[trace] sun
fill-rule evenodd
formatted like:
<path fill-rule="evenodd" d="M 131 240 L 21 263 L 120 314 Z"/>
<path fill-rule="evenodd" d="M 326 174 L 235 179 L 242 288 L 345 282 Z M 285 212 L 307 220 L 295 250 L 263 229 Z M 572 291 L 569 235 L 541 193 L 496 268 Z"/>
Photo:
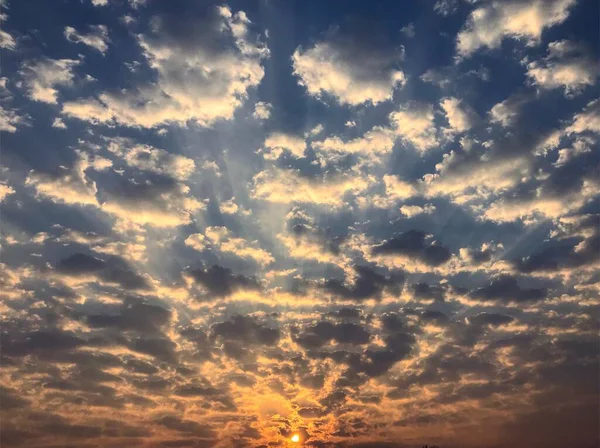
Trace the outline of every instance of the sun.
<path fill-rule="evenodd" d="M 294 434 L 293 436 L 292 434 L 291 441 L 295 443 L 296 443 L 300 441 L 300 436 L 298 434 Z"/>

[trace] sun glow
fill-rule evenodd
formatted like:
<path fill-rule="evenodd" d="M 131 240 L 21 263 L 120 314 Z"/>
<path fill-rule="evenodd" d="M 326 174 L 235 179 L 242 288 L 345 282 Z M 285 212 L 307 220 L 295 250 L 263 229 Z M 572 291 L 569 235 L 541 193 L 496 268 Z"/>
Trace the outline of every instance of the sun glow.
<path fill-rule="evenodd" d="M 291 438 L 291 441 L 295 443 L 299 442 L 300 440 L 300 436 L 298 434 L 294 434 Z"/>

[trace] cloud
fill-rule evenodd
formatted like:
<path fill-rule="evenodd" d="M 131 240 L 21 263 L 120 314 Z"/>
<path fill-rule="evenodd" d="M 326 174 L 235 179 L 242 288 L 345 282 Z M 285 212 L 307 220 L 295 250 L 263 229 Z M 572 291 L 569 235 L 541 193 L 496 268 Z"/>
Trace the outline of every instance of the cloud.
<path fill-rule="evenodd" d="M 20 73 L 23 78 L 27 93 L 31 100 L 53 104 L 57 103 L 58 90 L 55 87 L 68 87 L 72 85 L 75 75 L 73 71 L 75 67 L 79 65 L 81 61 L 69 59 L 61 59 L 57 60 L 46 58 L 42 58 L 35 61 L 25 62 L 22 66 Z"/>
<path fill-rule="evenodd" d="M 65 123 L 63 122 L 61 118 L 58 117 L 54 119 L 52 126 L 53 128 L 66 129 L 67 127 Z"/>
<path fill-rule="evenodd" d="M 31 119 L 28 115 L 20 115 L 17 110 L 6 109 L 0 105 L 0 131 L 3 131 L 12 133 L 16 132 L 19 126 L 25 126 L 30 125 Z"/>
<path fill-rule="evenodd" d="M 86 171 L 91 167 L 88 157 L 83 153 L 79 153 L 77 159 L 71 168 L 61 168 L 58 173 L 53 174 L 31 171 L 28 175 L 25 181 L 25 186 L 32 186 L 36 192 L 36 196 L 67 204 L 92 205 L 99 205 L 96 196 L 98 190 L 95 182 L 87 177 Z"/>
<path fill-rule="evenodd" d="M 334 32 L 326 39 L 307 49 L 297 48 L 292 57 L 294 72 L 299 78 L 299 83 L 305 87 L 310 95 L 317 97 L 327 94 L 336 98 L 340 103 L 354 106 L 366 103 L 377 104 L 391 99 L 394 90 L 405 85 L 406 77 L 399 65 L 403 58 L 403 51 L 397 48 L 391 48 L 386 42 L 378 42 L 373 32 L 363 35 L 354 30 L 354 32 Z"/>
<path fill-rule="evenodd" d="M 260 265 L 264 267 L 276 261 L 270 253 L 259 247 L 256 241 L 251 242 L 239 237 L 234 236 L 230 230 L 222 226 L 212 226 L 206 228 L 204 235 L 200 234 L 192 234 L 185 240 L 185 244 L 200 252 L 209 247 L 224 253 L 230 253 L 238 257 L 253 260 Z"/>
<path fill-rule="evenodd" d="M 115 185 L 102 191 L 101 209 L 125 222 L 140 225 L 147 225 L 159 228 L 175 227 L 190 223 L 194 213 L 205 208 L 205 204 L 190 194 L 190 188 L 169 177 L 162 177 L 158 176 L 143 183 L 136 183 L 130 180 L 120 179 Z"/>
<path fill-rule="evenodd" d="M 268 120 L 271 115 L 272 105 L 269 103 L 260 101 L 255 104 L 254 111 L 252 115 L 255 119 L 260 120 Z"/>
<path fill-rule="evenodd" d="M 341 206 L 344 202 L 344 195 L 355 195 L 366 189 L 369 185 L 369 180 L 355 176 L 347 175 L 320 180 L 302 177 L 293 171 L 287 171 L 276 168 L 271 168 L 260 172 L 253 179 L 253 187 L 251 191 L 253 197 L 276 203 L 289 204 L 296 202 L 301 203 L 311 203 L 320 205 Z"/>
<path fill-rule="evenodd" d="M 67 40 L 74 43 L 82 43 L 90 47 L 95 49 L 104 55 L 108 49 L 108 45 L 110 41 L 108 34 L 108 28 L 104 25 L 89 25 L 89 32 L 84 34 L 80 33 L 74 28 L 69 26 L 64 28 L 64 35 Z"/>
<path fill-rule="evenodd" d="M 404 278 L 402 274 L 396 273 L 388 277 L 366 266 L 355 266 L 356 276 L 354 284 L 349 286 L 336 279 L 330 279 L 325 282 L 322 287 L 326 290 L 342 298 L 358 301 L 369 299 L 379 299 L 384 289 L 388 288 L 392 290 L 396 289 L 403 284 Z"/>
<path fill-rule="evenodd" d="M 400 212 L 404 215 L 410 218 L 411 217 L 421 214 L 433 214 L 437 208 L 431 204 L 427 204 L 422 207 L 415 205 L 404 205 L 400 208 Z"/>
<path fill-rule="evenodd" d="M 159 174 L 166 175 L 179 180 L 184 180 L 190 177 L 195 170 L 196 166 L 193 160 L 184 156 L 177 154 L 172 154 L 164 150 L 155 148 L 148 145 L 137 144 L 132 141 L 125 139 L 113 139 L 109 141 L 108 150 L 121 157 L 130 167 Z"/>
<path fill-rule="evenodd" d="M 514 123 L 520 112 L 523 105 L 524 105 L 531 99 L 523 94 L 513 94 L 503 101 L 494 105 L 489 112 L 491 123 L 498 123 L 504 127 L 509 127 Z"/>
<path fill-rule="evenodd" d="M 13 36 L 7 32 L 3 30 L 0 30 L 0 48 L 2 48 L 7 50 L 14 51 L 15 50 L 17 45 L 15 40 Z"/>
<path fill-rule="evenodd" d="M 0 184 L 0 202 L 4 201 L 4 199 L 10 195 L 14 194 L 15 190 L 8 185 L 4 184 Z"/>
<path fill-rule="evenodd" d="M 575 133 L 594 132 L 600 134 L 600 100 L 596 99 L 588 103 L 582 112 L 575 115 L 571 124 L 566 128 L 565 132 L 569 135 Z"/>
<path fill-rule="evenodd" d="M 276 345 L 282 335 L 279 330 L 262 324 L 249 316 L 234 315 L 231 320 L 213 324 L 210 329 L 211 337 L 229 343 L 235 343 L 253 346 L 272 346 Z"/>
<path fill-rule="evenodd" d="M 322 151 L 326 151 L 341 152 L 353 154 L 358 153 L 368 155 L 378 155 L 390 152 L 394 145 L 394 137 L 393 133 L 386 129 L 381 127 L 376 127 L 367 132 L 361 137 L 345 141 L 338 137 L 330 137 L 320 141 L 315 141 L 311 144 L 314 149 Z"/>
<path fill-rule="evenodd" d="M 257 280 L 254 278 L 233 274 L 231 270 L 218 265 L 214 265 L 208 268 L 204 267 L 187 271 L 187 275 L 196 282 L 206 289 L 208 293 L 218 297 L 225 297 L 230 295 L 239 289 L 258 289 L 260 286 Z"/>
<path fill-rule="evenodd" d="M 306 148 L 306 143 L 303 138 L 293 135 L 277 132 L 269 135 L 266 139 L 264 144 L 265 148 L 264 158 L 270 160 L 276 160 L 282 155 L 284 151 L 287 151 L 295 157 L 300 158 L 304 157 L 304 152 Z"/>
<path fill-rule="evenodd" d="M 413 38 L 415 35 L 415 26 L 413 23 L 409 23 L 409 24 L 401 28 L 401 32 L 407 36 L 409 38 Z"/>
<path fill-rule="evenodd" d="M 76 280 L 80 278 L 84 279 L 91 277 L 110 284 L 116 284 L 125 289 L 144 289 L 148 288 L 148 283 L 143 277 L 132 271 L 130 267 L 119 257 L 112 257 L 105 260 L 81 253 L 76 253 L 58 262 L 55 268 L 56 272 L 62 275 L 70 277 Z"/>
<path fill-rule="evenodd" d="M 248 90 L 258 85 L 264 76 L 264 70 L 261 63 L 269 54 L 268 49 L 258 43 L 249 30 L 250 21 L 242 11 L 233 14 L 227 7 L 216 7 L 202 4 L 183 13 L 173 11 L 156 14 L 151 21 L 151 32 L 139 34 L 137 38 L 147 62 L 156 75 L 157 82 L 137 85 L 135 89 L 125 90 L 118 93 L 107 91 L 100 94 L 97 99 L 91 98 L 64 103 L 63 110 L 65 115 L 98 124 L 111 124 L 116 123 L 126 126 L 150 128 L 169 123 L 185 125 L 189 120 L 208 127 L 220 119 L 231 119 L 236 109 L 240 107 L 247 95 Z"/>
<path fill-rule="evenodd" d="M 433 106 L 422 103 L 414 102 L 409 102 L 403 106 L 397 111 L 391 113 L 390 118 L 396 134 L 406 141 L 412 144 L 418 151 L 425 151 L 437 145 L 438 145 L 437 130 L 434 121 Z"/>
<path fill-rule="evenodd" d="M 434 6 L 435 12 L 443 16 L 448 16 L 454 14 L 458 8 L 458 0 L 437 0 Z"/>
<path fill-rule="evenodd" d="M 353 323 L 334 323 L 326 321 L 322 321 L 304 328 L 302 332 L 295 337 L 295 342 L 305 348 L 310 349 L 320 348 L 331 341 L 341 344 L 363 345 L 368 343 L 370 339 L 370 334 L 360 325 Z"/>
<path fill-rule="evenodd" d="M 469 56 L 481 48 L 498 49 L 505 38 L 522 39 L 531 45 L 539 43 L 542 33 L 546 29 L 565 21 L 569 14 L 571 8 L 577 0 L 537 0 L 533 1 L 517 0 L 511 0 L 503 2 L 495 0 L 483 4 L 472 11 L 462 30 L 458 33 L 456 41 L 457 51 L 459 55 L 464 57 Z"/>
<path fill-rule="evenodd" d="M 542 288 L 533 288 L 525 289 L 520 287 L 516 277 L 505 275 L 493 280 L 487 285 L 471 292 L 471 297 L 477 300 L 486 301 L 492 301 L 496 300 L 509 303 L 512 302 L 518 303 L 543 300 L 547 294 L 546 290 Z"/>
<path fill-rule="evenodd" d="M 551 42 L 548 46 L 548 55 L 540 61 L 531 62 L 527 66 L 527 75 L 530 79 L 531 83 L 543 89 L 551 89 L 564 87 L 566 94 L 575 94 L 581 91 L 584 87 L 593 85 L 600 74 L 599 64 L 589 49 L 582 44 L 566 40 Z"/>
<path fill-rule="evenodd" d="M 450 130 L 460 133 L 467 131 L 477 122 L 477 116 L 473 109 L 466 105 L 462 104 L 462 101 L 453 97 L 449 97 L 442 100 L 440 104 L 445 113 L 450 126 Z"/>
<path fill-rule="evenodd" d="M 375 256 L 392 256 L 397 255 L 411 257 L 421 261 L 430 266 L 438 266 L 448 261 L 451 257 L 451 252 L 444 246 L 434 241 L 431 241 L 431 236 L 416 230 L 410 230 L 377 244 L 372 247 L 372 254 Z"/>

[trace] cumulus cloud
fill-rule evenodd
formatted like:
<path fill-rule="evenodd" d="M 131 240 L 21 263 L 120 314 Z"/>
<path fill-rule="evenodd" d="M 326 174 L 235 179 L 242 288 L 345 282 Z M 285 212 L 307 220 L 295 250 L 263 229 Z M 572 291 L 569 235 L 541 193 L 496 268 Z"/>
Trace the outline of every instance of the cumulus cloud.
<path fill-rule="evenodd" d="M 15 190 L 8 185 L 4 184 L 0 184 L 0 202 L 4 201 L 5 198 L 15 193 Z"/>
<path fill-rule="evenodd" d="M 178 154 L 172 154 L 164 150 L 147 145 L 141 145 L 127 139 L 113 139 L 109 141 L 108 148 L 109 151 L 121 157 L 130 167 L 159 174 L 168 175 L 175 179 L 184 180 L 188 178 L 195 170 L 195 162 L 191 159 Z"/>
<path fill-rule="evenodd" d="M 365 103 L 376 104 L 391 99 L 394 90 L 406 83 L 406 76 L 399 66 L 403 58 L 403 51 L 376 40 L 373 36 L 350 33 L 337 32 L 333 33 L 324 40 L 307 49 L 297 48 L 292 57 L 294 72 L 299 78 L 299 83 L 305 87 L 310 95 L 320 97 L 324 94 L 331 95 L 341 103 L 355 106 Z"/>
<path fill-rule="evenodd" d="M 92 98 L 65 103 L 63 107 L 64 114 L 97 124 L 118 123 L 127 126 L 152 128 L 165 123 L 185 124 L 189 120 L 208 127 L 218 119 L 231 119 L 235 111 L 243 102 L 249 89 L 257 86 L 265 75 L 261 63 L 269 54 L 268 49 L 258 42 L 249 29 L 250 21 L 243 11 L 234 13 L 226 7 L 216 8 L 210 5 L 199 5 L 196 9 L 181 15 L 175 12 L 167 12 L 155 15 L 151 22 L 151 31 L 137 36 L 147 62 L 158 78 L 154 84 L 140 84 L 136 88 L 117 93 L 108 91 L 100 94 L 96 100 Z"/>
<path fill-rule="evenodd" d="M 311 144 L 314 149 L 322 151 L 329 151 L 349 153 L 360 153 L 368 155 L 376 155 L 390 152 L 394 145 L 394 136 L 392 132 L 387 129 L 380 127 L 377 127 L 367 132 L 361 137 L 345 141 L 336 136 L 327 138 L 321 141 L 315 141 Z"/>
<path fill-rule="evenodd" d="M 12 51 L 16 49 L 16 42 L 13 36 L 7 32 L 3 30 L 0 30 L 0 48 L 1 48 Z"/>
<path fill-rule="evenodd" d="M 295 202 L 302 203 L 310 203 L 321 205 L 339 206 L 344 204 L 344 195 L 356 195 L 368 188 L 370 180 L 352 175 L 344 175 L 327 179 L 312 179 L 303 177 L 293 171 L 271 168 L 258 173 L 253 179 L 252 196 L 275 203 L 290 204 Z"/>
<path fill-rule="evenodd" d="M 397 255 L 401 256 L 412 257 L 430 266 L 438 266 L 448 261 L 452 255 L 449 249 L 433 240 L 432 235 L 428 235 L 423 232 L 415 230 L 410 230 L 373 246 L 372 249 L 373 256 L 393 256 Z"/>
<path fill-rule="evenodd" d="M 46 173 L 31 171 L 25 181 L 25 185 L 33 187 L 36 192 L 36 196 L 68 204 L 93 205 L 99 204 L 96 197 L 97 189 L 96 183 L 87 176 L 86 171 L 92 167 L 88 158 L 84 153 L 79 153 L 78 158 L 71 168 L 63 168 L 57 173 Z"/>
<path fill-rule="evenodd" d="M 16 132 L 19 126 L 27 125 L 30 124 L 30 117 L 27 115 L 22 115 L 18 113 L 18 111 L 10 109 L 6 109 L 0 105 L 0 130 L 3 131 L 12 133 Z"/>
<path fill-rule="evenodd" d="M 442 100 L 440 104 L 445 113 L 450 126 L 450 131 L 461 133 L 470 129 L 477 121 L 477 116 L 473 109 L 467 105 L 463 104 L 461 100 L 453 97 L 449 97 Z"/>
<path fill-rule="evenodd" d="M 264 158 L 271 160 L 275 160 L 281 156 L 285 150 L 287 151 L 295 157 L 299 158 L 304 157 L 304 152 L 306 148 L 306 143 L 303 138 L 294 135 L 278 132 L 271 134 L 266 138 L 264 145 L 265 147 L 265 151 Z"/>
<path fill-rule="evenodd" d="M 67 87 L 72 85 L 75 75 L 73 71 L 75 67 L 79 65 L 81 61 L 68 59 L 60 59 L 58 60 L 46 58 L 41 59 L 24 63 L 21 69 L 20 73 L 23 78 L 27 93 L 30 99 L 37 101 L 53 104 L 57 103 L 58 90 L 55 87 Z"/>
<path fill-rule="evenodd" d="M 531 62 L 527 66 L 527 75 L 530 79 L 531 83 L 545 89 L 564 88 L 566 94 L 573 94 L 581 91 L 584 87 L 593 85 L 600 72 L 600 65 L 589 49 L 582 44 L 566 40 L 561 41 L 551 42 L 548 46 L 548 55 L 540 61 Z"/>
<path fill-rule="evenodd" d="M 582 112 L 575 115 L 571 124 L 565 130 L 567 134 L 575 134 L 587 132 L 591 132 L 600 133 L 600 100 L 596 99 L 588 103 Z"/>
<path fill-rule="evenodd" d="M 526 95 L 520 94 L 513 94 L 503 101 L 494 105 L 489 112 L 491 123 L 498 123 L 504 127 L 512 125 L 519 114 L 523 105 L 527 103 L 529 99 Z"/>
<path fill-rule="evenodd" d="M 272 105 L 269 103 L 260 101 L 255 104 L 253 115 L 254 118 L 260 120 L 267 120 L 270 118 L 271 114 Z"/>
<path fill-rule="evenodd" d="M 434 118 L 433 107 L 424 103 L 410 102 L 390 114 L 390 119 L 397 135 L 414 146 L 418 151 L 425 151 L 437 145 L 438 144 L 437 129 L 434 123 Z"/>
<path fill-rule="evenodd" d="M 537 44 L 540 40 L 543 31 L 548 28 L 561 23 L 568 17 L 571 8 L 577 0 L 537 0 L 533 1 L 517 0 L 511 0 L 504 2 L 495 0 L 481 4 L 470 15 L 464 27 L 457 35 L 457 51 L 460 56 L 468 56 L 480 49 L 486 47 L 492 49 L 498 49 L 505 38 L 522 39 L 529 44 Z"/>
<path fill-rule="evenodd" d="M 400 212 L 404 215 L 410 218 L 411 217 L 421 214 L 430 214 L 435 213 L 436 207 L 431 204 L 427 204 L 422 207 L 415 205 L 404 205 L 400 208 Z"/>
<path fill-rule="evenodd" d="M 64 32 L 65 38 L 71 42 L 76 43 L 82 43 L 98 51 L 104 55 L 108 49 L 108 46 L 110 42 L 107 25 L 90 25 L 88 33 L 79 33 L 74 27 L 65 27 Z"/>
<path fill-rule="evenodd" d="M 169 177 L 157 177 L 140 184 L 134 182 L 130 180 L 121 180 L 113 187 L 102 190 L 101 209 L 106 212 L 113 215 L 124 222 L 140 225 L 147 225 L 162 228 L 175 227 L 190 223 L 194 214 L 207 206 L 190 194 L 190 188 Z"/>

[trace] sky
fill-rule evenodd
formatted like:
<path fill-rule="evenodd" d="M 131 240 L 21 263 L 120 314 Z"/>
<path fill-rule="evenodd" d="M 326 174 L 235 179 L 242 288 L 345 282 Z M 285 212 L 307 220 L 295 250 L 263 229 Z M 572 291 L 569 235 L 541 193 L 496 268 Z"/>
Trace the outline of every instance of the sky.
<path fill-rule="evenodd" d="M 232 0 L 228 2 L 136 0 L 0 0 L 0 149 L 0 439 L 3 447 L 312 447 L 415 448 L 434 444 L 442 448 L 599 447 L 600 175 L 599 4 L 596 0 L 492 0 L 354 1 Z"/>

